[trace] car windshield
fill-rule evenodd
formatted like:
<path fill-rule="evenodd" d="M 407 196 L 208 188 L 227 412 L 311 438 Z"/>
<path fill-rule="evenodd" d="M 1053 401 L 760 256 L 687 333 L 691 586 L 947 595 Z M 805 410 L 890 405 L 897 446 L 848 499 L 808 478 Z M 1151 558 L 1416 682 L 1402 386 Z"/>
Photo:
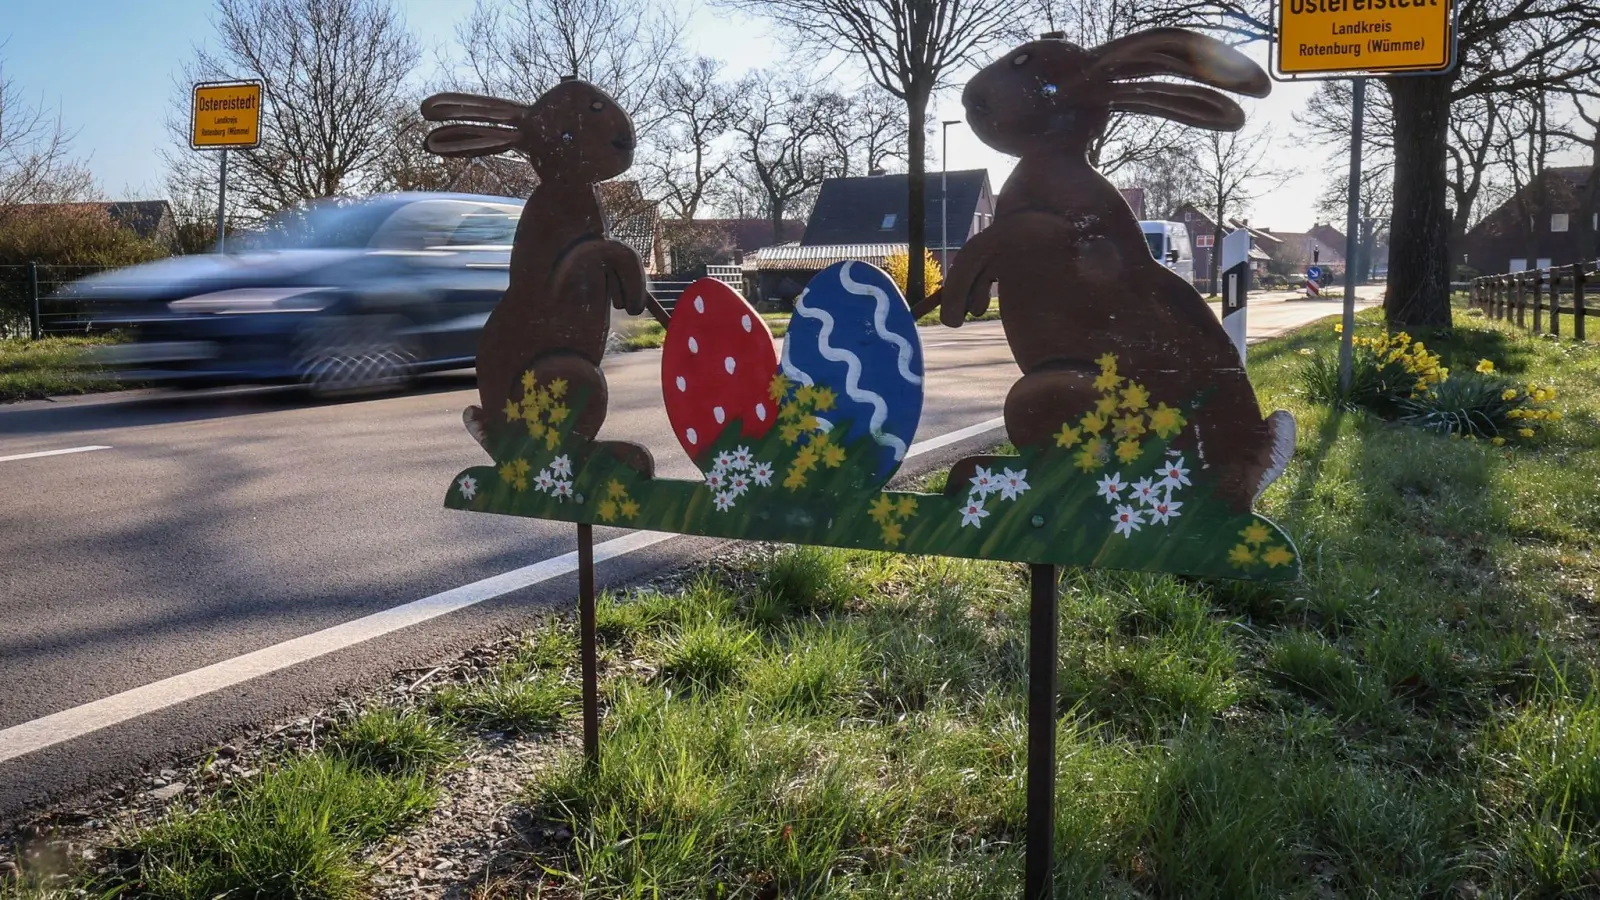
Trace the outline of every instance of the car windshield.
<path fill-rule="evenodd" d="M 368 203 L 343 203 L 329 202 L 283 211 L 272 217 L 257 231 L 245 236 L 236 244 L 230 240 L 230 244 L 252 250 L 276 250 L 326 248 L 363 248 L 370 245 L 374 235 L 394 211 L 393 206 Z"/>
<path fill-rule="evenodd" d="M 1146 232 L 1145 237 L 1152 255 L 1155 259 L 1161 259 L 1163 254 L 1164 235 L 1158 232 Z"/>

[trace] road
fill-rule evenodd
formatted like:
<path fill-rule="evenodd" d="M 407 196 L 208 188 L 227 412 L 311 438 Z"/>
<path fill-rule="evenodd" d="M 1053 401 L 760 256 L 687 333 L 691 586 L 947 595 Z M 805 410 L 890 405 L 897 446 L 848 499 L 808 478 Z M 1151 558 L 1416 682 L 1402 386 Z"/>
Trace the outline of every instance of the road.
<path fill-rule="evenodd" d="M 337 404 L 309 404 L 290 392 L 257 390 L 99 395 L 0 407 L 0 710 L 0 826 L 29 809 L 72 799 L 113 780 L 229 738 L 254 724 L 287 718 L 405 670 L 448 656 L 572 602 L 574 533 L 566 524 L 448 512 L 440 504 L 451 475 L 482 458 L 460 424 L 460 410 L 476 398 L 470 374 L 446 374 L 405 395 Z M 917 453 L 902 473 L 925 472 L 999 439 L 999 404 L 1017 374 L 997 321 L 923 332 L 929 378 Z M 639 441 L 655 452 L 662 475 L 694 478 L 695 470 L 673 440 L 659 402 L 659 351 L 617 355 L 606 362 L 613 400 L 603 436 Z M 719 542 L 596 528 L 600 586 L 624 584 L 712 551 Z M 1267 302 L 1251 306 L 1251 337 L 1263 337 L 1338 311 L 1339 304 Z"/>

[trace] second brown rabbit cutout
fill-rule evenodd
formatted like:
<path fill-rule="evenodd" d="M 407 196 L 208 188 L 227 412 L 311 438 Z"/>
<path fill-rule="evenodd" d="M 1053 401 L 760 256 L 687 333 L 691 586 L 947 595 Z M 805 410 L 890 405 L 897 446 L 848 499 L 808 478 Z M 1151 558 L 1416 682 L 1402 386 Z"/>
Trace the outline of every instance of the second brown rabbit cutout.
<path fill-rule="evenodd" d="M 1112 353 L 1124 373 L 1146 385 L 1154 396 L 1199 397 L 1188 428 L 1175 446 L 1216 475 L 1217 495 L 1239 511 L 1247 511 L 1263 489 L 1283 471 L 1295 444 L 1294 419 L 1282 410 L 1264 419 L 1241 360 L 1220 322 L 1193 286 L 1152 258 L 1137 220 L 1117 189 L 1089 165 L 1087 152 L 1114 112 L 1156 115 L 1196 127 L 1222 131 L 1241 128 L 1245 118 L 1238 104 L 1216 91 L 1199 85 L 1130 80 L 1154 76 L 1179 78 L 1252 96 L 1269 94 L 1270 82 L 1259 66 L 1217 40 L 1179 29 L 1161 28 L 1128 35 L 1091 50 L 1051 35 L 1023 45 L 979 72 L 962 92 L 968 123 L 984 144 L 1020 159 L 996 200 L 994 221 L 956 252 L 941 292 L 917 307 L 918 315 L 941 303 L 943 324 L 954 327 L 987 309 L 992 285 L 998 282 L 1001 322 L 1022 376 L 1006 397 L 1004 415 L 1010 438 L 1019 447 L 1048 445 L 1055 430 L 1096 403 L 1097 358 Z M 970 459 L 951 474 L 950 485 L 964 485 L 964 473 L 985 459 Z"/>

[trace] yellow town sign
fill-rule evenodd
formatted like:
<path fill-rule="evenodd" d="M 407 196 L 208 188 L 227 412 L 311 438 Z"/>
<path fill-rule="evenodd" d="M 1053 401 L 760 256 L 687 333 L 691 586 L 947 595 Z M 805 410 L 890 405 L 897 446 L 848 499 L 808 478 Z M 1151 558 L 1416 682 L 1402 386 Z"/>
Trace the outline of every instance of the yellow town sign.
<path fill-rule="evenodd" d="M 1452 0 L 1279 0 L 1276 69 L 1285 76 L 1330 74 L 1373 75 L 1443 71 L 1452 67 L 1454 47 Z"/>
<path fill-rule="evenodd" d="M 249 148 L 259 145 L 262 86 L 260 82 L 200 83 L 194 87 L 191 121 L 191 146 L 197 149 Z"/>

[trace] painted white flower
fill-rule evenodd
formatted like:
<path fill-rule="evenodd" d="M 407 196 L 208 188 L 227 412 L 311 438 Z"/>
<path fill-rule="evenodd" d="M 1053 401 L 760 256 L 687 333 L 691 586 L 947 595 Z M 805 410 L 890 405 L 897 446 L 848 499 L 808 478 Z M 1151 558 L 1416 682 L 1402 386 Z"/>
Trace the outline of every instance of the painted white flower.
<path fill-rule="evenodd" d="M 534 483 L 535 488 L 541 492 L 548 493 L 551 491 L 556 482 L 548 468 L 541 470 L 535 478 Z"/>
<path fill-rule="evenodd" d="M 714 498 L 715 507 L 719 511 L 726 511 L 733 506 L 734 499 L 734 495 L 727 491 L 717 492 Z"/>
<path fill-rule="evenodd" d="M 1180 455 L 1176 460 L 1169 462 L 1157 470 L 1157 474 L 1162 476 L 1162 480 L 1158 483 L 1158 487 L 1164 487 L 1174 489 L 1192 484 L 1187 476 L 1190 470 L 1183 465 L 1184 459 Z"/>
<path fill-rule="evenodd" d="M 573 496 L 573 483 L 569 480 L 561 480 L 559 479 L 554 481 L 552 491 L 553 495 L 563 502 L 567 499 Z"/>
<path fill-rule="evenodd" d="M 765 487 L 770 486 L 772 477 L 774 473 L 772 465 L 766 462 L 759 462 L 754 464 L 752 469 L 751 476 L 756 485 Z"/>
<path fill-rule="evenodd" d="M 1151 478 L 1146 477 L 1141 479 L 1133 484 L 1131 498 L 1136 500 L 1143 506 L 1150 506 L 1160 498 L 1160 486 Z"/>
<path fill-rule="evenodd" d="M 1007 467 L 1002 473 L 999 480 L 1001 499 L 1006 500 L 1014 500 L 1027 491 L 1030 486 L 1025 480 L 1027 473 L 1026 469 L 1014 472 Z"/>
<path fill-rule="evenodd" d="M 988 470 L 981 467 L 976 467 L 974 476 L 969 480 L 972 485 L 971 491 L 979 497 L 986 497 L 1000 488 L 999 480 Z"/>
<path fill-rule="evenodd" d="M 750 486 L 750 479 L 742 473 L 735 472 L 728 476 L 725 482 L 727 490 L 735 497 L 740 496 L 747 492 Z"/>
<path fill-rule="evenodd" d="M 570 459 L 567 455 L 562 455 L 555 458 L 550 464 L 550 468 L 554 475 L 563 478 L 569 477 L 572 473 L 572 467 Z"/>
<path fill-rule="evenodd" d="M 1128 505 L 1120 505 L 1111 519 L 1115 524 L 1114 532 L 1131 538 L 1131 532 L 1139 530 L 1144 523 L 1141 517 L 1141 513 Z"/>
<path fill-rule="evenodd" d="M 1180 515 L 1178 511 L 1184 503 L 1168 499 L 1161 499 L 1152 504 L 1151 509 L 1147 511 L 1152 524 L 1168 525 L 1170 517 L 1176 517 Z"/>
<path fill-rule="evenodd" d="M 724 472 L 730 468 L 733 462 L 733 455 L 724 450 L 715 457 L 714 466 L 714 470 L 720 472 Z"/>
<path fill-rule="evenodd" d="M 715 468 L 705 476 L 705 481 L 708 487 L 714 491 L 722 490 L 724 482 L 724 474 L 721 469 Z"/>
<path fill-rule="evenodd" d="M 753 461 L 753 455 L 749 448 L 745 446 L 739 446 L 732 452 L 731 468 L 740 471 L 745 471 L 749 469 Z"/>
<path fill-rule="evenodd" d="M 474 498 L 477 490 L 477 482 L 471 475 L 462 477 L 458 483 L 459 490 L 464 499 L 470 500 Z"/>
<path fill-rule="evenodd" d="M 986 517 L 990 514 L 984 507 L 984 501 L 980 499 L 969 499 L 968 503 L 962 509 L 962 526 L 972 525 L 977 528 L 981 528 L 981 519 Z"/>
<path fill-rule="evenodd" d="M 1103 477 L 1097 482 L 1097 493 L 1109 503 L 1114 502 L 1121 499 L 1121 493 L 1127 486 L 1120 478 L 1120 471 Z"/>

